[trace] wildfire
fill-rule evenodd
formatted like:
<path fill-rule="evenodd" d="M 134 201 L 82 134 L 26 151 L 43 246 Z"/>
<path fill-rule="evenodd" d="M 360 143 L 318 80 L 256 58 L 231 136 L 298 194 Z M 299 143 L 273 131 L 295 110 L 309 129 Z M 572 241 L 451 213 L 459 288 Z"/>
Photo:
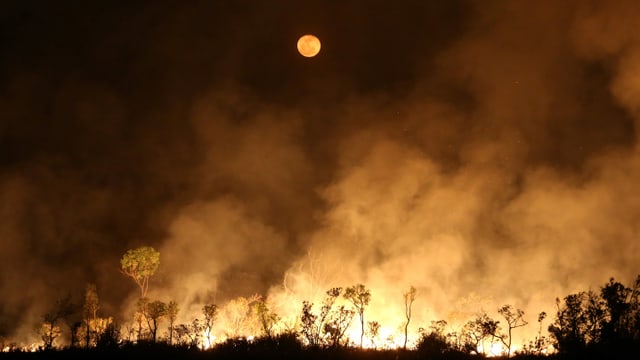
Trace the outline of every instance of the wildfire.
<path fill-rule="evenodd" d="M 333 287 L 337 279 L 334 272 L 320 266 L 317 259 L 310 257 L 307 266 L 301 266 L 286 275 L 282 286 L 272 288 L 265 296 L 257 295 L 232 298 L 221 304 L 191 302 L 181 311 L 179 303 L 142 299 L 135 304 L 135 312 L 128 322 L 122 320 L 119 332 L 122 340 L 131 342 L 144 341 L 165 341 L 172 344 L 190 346 L 205 350 L 230 341 L 253 342 L 257 338 L 278 336 L 286 334 L 293 335 L 304 345 L 324 347 L 347 346 L 369 349 L 415 349 L 421 346 L 434 346 L 424 339 L 455 349 L 474 352 L 488 356 L 502 356 L 523 348 L 523 340 L 517 337 L 506 339 L 507 333 L 520 332 L 511 330 L 528 324 L 523 318 L 524 311 L 505 305 L 490 316 L 474 307 L 487 307 L 488 303 L 474 293 L 461 300 L 462 305 L 448 304 L 455 310 L 447 312 L 448 316 L 440 316 L 437 308 L 429 303 L 430 298 L 412 286 L 391 289 L 383 286 L 369 288 L 362 284 Z M 75 346 L 96 346 L 99 334 L 103 334 L 117 323 L 111 318 L 101 318 L 92 312 L 92 318 L 88 318 L 74 331 Z M 67 329 L 57 324 L 44 322 L 39 335 L 49 347 L 60 347 Z M 95 288 L 88 287 L 87 296 L 98 307 Z M 529 335 L 533 328 L 542 330 L 541 317 L 537 326 L 529 327 Z M 29 350 L 36 350 L 41 347 L 33 346 Z M 3 351 L 10 351 L 6 346 Z"/>

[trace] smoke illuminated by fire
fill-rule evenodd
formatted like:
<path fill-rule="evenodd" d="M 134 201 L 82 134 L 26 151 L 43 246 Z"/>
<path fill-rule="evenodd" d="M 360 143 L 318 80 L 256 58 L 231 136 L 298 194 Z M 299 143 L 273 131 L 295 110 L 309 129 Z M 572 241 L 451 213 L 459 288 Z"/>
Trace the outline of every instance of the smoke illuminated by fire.
<path fill-rule="evenodd" d="M 329 288 L 364 284 L 372 293 L 363 320 L 380 323 L 378 335 L 364 337 L 364 347 L 396 348 L 404 345 L 405 306 L 403 295 L 412 285 L 417 290 L 407 337 L 411 348 L 434 321 L 446 320 L 445 334 L 460 333 L 465 323 L 483 312 L 506 326 L 497 309 L 506 304 L 524 311 L 528 325 L 515 329 L 512 350 L 521 349 L 552 321 L 555 298 L 602 285 L 610 276 L 627 283 L 640 269 L 640 146 L 640 39 L 636 24 L 640 7 L 634 0 L 594 4 L 577 1 L 535 3 L 491 1 L 414 2 L 391 12 L 376 1 L 366 7 L 350 2 L 338 13 L 321 1 L 306 12 L 293 3 L 290 17 L 263 5 L 225 10 L 218 2 L 174 8 L 134 9 L 95 12 L 107 24 L 118 23 L 117 31 L 94 29 L 76 40 L 61 23 L 37 12 L 28 24 L 48 29 L 17 33 L 0 68 L 0 259 L 3 277 L 0 286 L 0 334 L 4 342 L 41 343 L 34 329 L 54 301 L 68 293 L 78 300 L 86 283 L 96 283 L 101 302 L 100 313 L 131 329 L 138 294 L 132 282 L 117 271 L 119 258 L 126 250 L 142 245 L 154 246 L 161 254 L 160 267 L 150 282 L 148 298 L 179 303 L 178 324 L 192 324 L 206 304 L 217 304 L 219 312 L 210 334 L 213 344 L 237 337 L 255 338 L 264 334 L 248 306 L 259 298 L 280 318 L 272 330 L 277 333 L 299 330 L 303 300 L 311 302 L 317 312 Z M 310 62 L 288 52 L 301 30 L 317 33 L 323 40 L 323 55 Z M 39 52 L 22 48 L 50 32 L 52 44 Z M 360 323 L 356 314 L 347 332 L 350 344 L 360 345 Z M 486 339 L 479 351 L 496 356 L 504 351 L 504 345 Z M 78 49 L 79 61 L 48 52 L 49 48 Z M 258 34 L 233 24 L 232 17 L 263 30 Z M 550 316 L 540 324 L 536 320 L 542 310 Z M 69 342 L 64 330 L 56 344 Z M 200 347 L 209 347 L 202 329 Z M 335 305 L 351 306 L 342 296 Z"/>

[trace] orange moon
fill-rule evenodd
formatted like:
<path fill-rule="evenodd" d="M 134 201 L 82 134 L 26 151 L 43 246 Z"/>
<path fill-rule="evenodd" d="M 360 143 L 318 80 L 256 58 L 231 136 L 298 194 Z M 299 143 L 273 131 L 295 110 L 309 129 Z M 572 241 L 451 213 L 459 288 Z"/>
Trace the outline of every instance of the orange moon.
<path fill-rule="evenodd" d="M 312 35 L 304 35 L 300 37 L 297 43 L 297 48 L 300 54 L 305 57 L 313 57 L 317 55 L 321 49 L 321 45 L 320 41 L 316 36 Z"/>

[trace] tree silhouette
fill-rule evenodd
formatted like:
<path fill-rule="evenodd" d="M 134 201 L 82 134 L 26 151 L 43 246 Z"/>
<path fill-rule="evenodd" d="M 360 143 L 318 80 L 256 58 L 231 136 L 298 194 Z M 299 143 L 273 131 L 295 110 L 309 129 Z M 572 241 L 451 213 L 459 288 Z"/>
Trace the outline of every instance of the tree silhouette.
<path fill-rule="evenodd" d="M 538 324 L 538 333 L 532 345 L 532 349 L 534 354 L 538 354 L 542 353 L 543 349 L 547 344 L 547 338 L 542 335 L 542 323 L 547 316 L 547 313 L 543 311 L 539 313 L 537 318 Z"/>
<path fill-rule="evenodd" d="M 205 330 L 205 326 L 197 317 L 189 324 L 180 324 L 175 327 L 176 334 L 178 339 L 178 343 L 182 345 L 186 345 L 189 347 L 194 348 L 199 346 L 201 342 L 202 335 Z"/>
<path fill-rule="evenodd" d="M 376 321 L 371 321 L 367 322 L 367 333 L 371 339 L 371 343 L 374 349 L 377 348 L 376 343 L 376 339 L 378 338 L 381 325 Z"/>
<path fill-rule="evenodd" d="M 436 358 L 443 355 L 447 351 L 451 350 L 451 348 L 444 333 L 445 327 L 447 326 L 447 322 L 443 320 L 439 320 L 437 321 L 433 321 L 432 320 L 429 333 L 424 329 L 420 329 L 421 336 L 416 348 L 420 354 L 425 355 L 426 358 Z"/>
<path fill-rule="evenodd" d="M 96 286 L 95 284 L 87 284 L 85 291 L 85 299 L 83 307 L 83 319 L 85 330 L 85 347 L 88 348 L 90 347 L 92 340 L 92 330 L 95 334 L 95 329 L 92 329 L 92 322 L 95 323 L 97 316 L 97 312 L 100 306 Z"/>
<path fill-rule="evenodd" d="M 368 305 L 371 298 L 371 294 L 369 290 L 365 288 L 364 284 L 358 284 L 347 288 L 345 291 L 344 297 L 350 301 L 354 306 L 359 317 L 360 321 L 361 329 L 360 342 L 360 346 L 362 349 L 365 330 L 364 311 L 366 306 Z"/>
<path fill-rule="evenodd" d="M 273 329 L 280 319 L 280 318 L 276 313 L 271 311 L 264 300 L 260 299 L 254 303 L 254 309 L 259 319 L 262 331 L 267 338 L 272 338 L 274 334 L 273 333 Z"/>
<path fill-rule="evenodd" d="M 147 325 L 150 329 L 150 325 L 148 323 L 148 318 L 146 313 L 147 309 L 147 305 L 149 302 L 149 298 L 143 297 L 137 300 L 136 306 L 136 310 L 134 314 L 134 321 L 138 326 L 138 330 L 137 339 L 139 340 L 143 339 L 143 322 L 147 321 Z"/>
<path fill-rule="evenodd" d="M 498 324 L 499 322 L 490 318 L 486 313 L 482 312 L 473 320 L 468 321 L 463 328 L 463 336 L 465 344 L 464 345 L 467 351 L 478 351 L 482 344 L 482 352 L 485 353 L 484 340 L 491 335 L 491 344 L 496 337 L 500 337 L 498 333 L 499 329 Z"/>
<path fill-rule="evenodd" d="M 507 336 L 501 336 L 500 339 L 507 349 L 507 357 L 510 357 L 511 352 L 512 336 L 512 330 L 518 327 L 526 326 L 529 323 L 523 319 L 524 311 L 520 309 L 514 310 L 511 305 L 503 305 L 498 311 L 505 319 L 507 323 L 508 328 L 508 332 Z"/>
<path fill-rule="evenodd" d="M 116 349 L 120 345 L 121 339 L 121 334 L 120 329 L 118 325 L 111 321 L 106 325 L 104 330 L 100 332 L 97 341 L 97 347 L 104 349 Z"/>
<path fill-rule="evenodd" d="M 597 300 L 597 295 L 591 291 L 572 294 L 565 297 L 563 303 L 558 299 L 556 299 L 557 312 L 555 322 L 549 326 L 548 330 L 555 340 L 554 346 L 560 353 L 578 353 L 585 350 L 587 345 L 599 342 L 599 334 L 601 329 L 604 312 L 601 306 L 601 302 Z"/>
<path fill-rule="evenodd" d="M 303 304 L 301 319 L 301 327 L 300 332 L 311 347 L 319 346 L 324 343 L 326 332 L 325 325 L 335 302 L 342 292 L 342 288 L 338 287 L 334 287 L 326 291 L 326 296 L 324 300 L 319 314 L 317 315 L 313 313 L 313 304 L 305 300 Z"/>
<path fill-rule="evenodd" d="M 161 301 L 152 301 L 146 305 L 145 317 L 146 316 L 153 342 L 155 343 L 157 339 L 157 332 L 158 326 L 160 322 L 167 314 L 167 304 Z"/>
<path fill-rule="evenodd" d="M 552 337 L 554 346 L 560 353 L 576 353 L 597 347 L 602 351 L 623 351 L 627 349 L 640 346 L 640 305 L 640 275 L 631 288 L 610 278 L 608 283 L 601 287 L 599 294 L 592 291 L 582 292 L 566 296 L 563 302 L 556 298 L 557 312 L 555 320 L 548 329 Z"/>
<path fill-rule="evenodd" d="M 635 292 L 634 289 L 629 288 L 611 278 L 607 284 L 601 288 L 601 296 L 605 304 L 607 315 L 607 319 L 603 325 L 602 334 L 603 341 L 610 342 L 616 342 L 632 338 L 633 334 L 629 327 L 631 320 L 631 315 L 633 308 L 632 298 Z"/>
<path fill-rule="evenodd" d="M 324 325 L 324 331 L 328 338 L 329 346 L 336 348 L 340 346 L 347 330 L 354 316 L 354 311 L 343 306 L 341 306 L 330 312 L 327 321 Z"/>
<path fill-rule="evenodd" d="M 301 320 L 301 327 L 300 331 L 302 335 L 307 341 L 310 346 L 315 346 L 319 345 L 319 334 L 316 330 L 316 322 L 318 319 L 318 315 L 315 315 L 312 310 L 313 304 L 305 300 L 303 302 Z"/>
<path fill-rule="evenodd" d="M 168 326 L 169 334 L 169 344 L 172 345 L 173 343 L 173 336 L 175 323 L 179 309 L 178 304 L 174 301 L 170 301 L 167 305 L 167 317 L 169 321 L 169 328 Z"/>
<path fill-rule="evenodd" d="M 76 312 L 77 306 L 71 302 L 69 295 L 56 301 L 51 311 L 48 312 L 43 315 L 43 322 L 39 330 L 43 343 L 43 347 L 46 349 L 51 349 L 56 338 L 61 335 L 62 331 L 57 324 L 59 320 L 67 319 L 71 315 Z"/>
<path fill-rule="evenodd" d="M 211 347 L 211 333 L 213 325 L 218 315 L 218 309 L 217 305 L 213 304 L 206 304 L 202 310 L 204 317 L 204 322 L 203 326 L 205 331 L 206 341 L 206 347 Z"/>
<path fill-rule="evenodd" d="M 46 350 L 53 348 L 53 342 L 60 336 L 62 332 L 60 326 L 56 325 L 56 319 L 50 316 L 52 314 L 45 314 L 44 317 L 43 322 L 38 330 L 41 338 L 43 342 L 43 348 Z"/>
<path fill-rule="evenodd" d="M 416 287 L 410 286 L 409 290 L 403 294 L 404 300 L 405 312 L 405 316 L 406 320 L 404 328 L 404 339 L 403 348 L 406 349 L 408 337 L 408 329 L 411 318 L 412 312 L 412 305 L 415 300 L 416 294 Z"/>
<path fill-rule="evenodd" d="M 254 311 L 254 304 L 261 299 L 259 295 L 254 295 L 249 297 L 245 297 L 241 296 L 230 300 L 220 309 L 220 316 L 223 322 L 227 325 L 226 329 L 226 336 L 233 338 L 243 337 L 254 335 L 260 328 L 259 320 Z"/>

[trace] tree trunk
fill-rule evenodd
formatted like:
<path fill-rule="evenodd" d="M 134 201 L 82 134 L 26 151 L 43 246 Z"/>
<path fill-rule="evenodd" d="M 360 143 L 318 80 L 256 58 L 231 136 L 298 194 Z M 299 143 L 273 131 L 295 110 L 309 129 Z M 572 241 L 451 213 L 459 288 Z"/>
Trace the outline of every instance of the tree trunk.
<path fill-rule="evenodd" d="M 86 327 L 86 342 L 85 347 L 88 349 L 90 346 L 90 326 L 89 322 L 85 321 Z"/>
<path fill-rule="evenodd" d="M 364 320 L 363 307 L 360 313 L 361 327 L 360 348 L 361 347 L 362 349 L 363 345 L 364 329 Z"/>
<path fill-rule="evenodd" d="M 156 319 L 153 319 L 152 323 L 153 323 L 152 333 L 152 337 L 153 343 L 156 343 L 157 328 L 157 324 Z"/>

